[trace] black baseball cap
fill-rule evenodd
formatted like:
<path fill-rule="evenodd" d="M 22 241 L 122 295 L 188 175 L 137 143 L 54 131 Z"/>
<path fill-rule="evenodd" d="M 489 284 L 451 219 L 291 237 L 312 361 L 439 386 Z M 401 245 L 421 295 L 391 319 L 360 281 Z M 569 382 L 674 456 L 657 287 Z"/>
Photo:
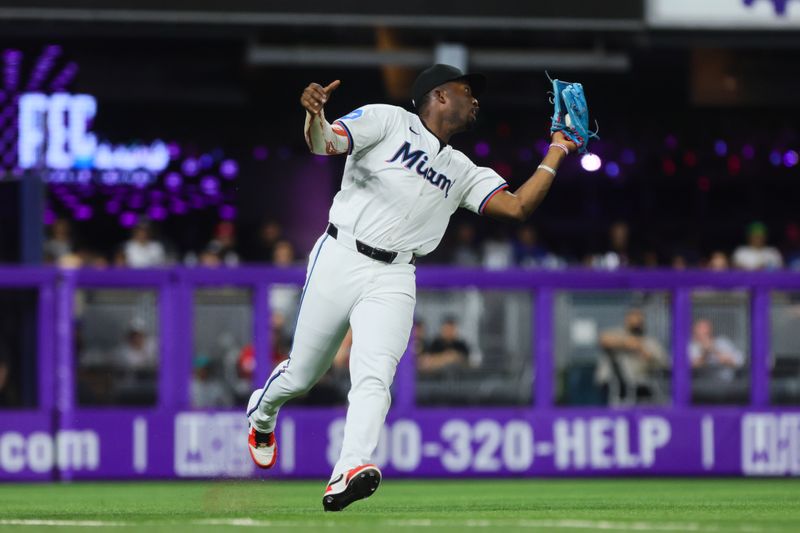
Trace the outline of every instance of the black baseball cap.
<path fill-rule="evenodd" d="M 418 104 L 426 94 L 435 88 L 443 84 L 451 81 L 462 80 L 468 83 L 471 89 L 473 95 L 477 98 L 482 94 L 486 87 L 486 79 L 484 75 L 475 73 L 465 74 L 459 69 L 453 66 L 442 64 L 437 64 L 428 68 L 419 74 L 412 87 L 412 102 L 416 108 Z"/>

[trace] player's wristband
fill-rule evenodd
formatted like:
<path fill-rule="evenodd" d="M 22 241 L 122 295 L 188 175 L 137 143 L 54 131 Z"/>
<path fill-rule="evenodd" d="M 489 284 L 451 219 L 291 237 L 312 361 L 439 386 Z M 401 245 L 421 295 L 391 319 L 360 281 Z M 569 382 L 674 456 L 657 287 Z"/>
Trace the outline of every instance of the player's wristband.
<path fill-rule="evenodd" d="M 542 169 L 546 171 L 551 173 L 554 177 L 556 174 L 556 170 L 546 165 L 542 164 L 541 164 L 539 165 L 538 165 L 537 169 Z"/>
<path fill-rule="evenodd" d="M 548 146 L 553 147 L 557 147 L 563 150 L 566 156 L 570 155 L 569 154 L 569 150 L 566 145 L 565 145 L 561 143 L 552 143 Z"/>

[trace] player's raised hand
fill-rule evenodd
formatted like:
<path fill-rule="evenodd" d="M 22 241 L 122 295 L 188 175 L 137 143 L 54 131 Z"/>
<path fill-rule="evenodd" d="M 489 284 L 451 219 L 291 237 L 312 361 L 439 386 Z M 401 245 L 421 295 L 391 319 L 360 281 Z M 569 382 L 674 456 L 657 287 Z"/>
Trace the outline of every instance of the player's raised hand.
<path fill-rule="evenodd" d="M 576 144 L 565 136 L 562 131 L 554 131 L 551 136 L 552 142 L 561 144 L 565 145 L 568 149 L 570 153 L 575 153 L 578 148 Z"/>
<path fill-rule="evenodd" d="M 301 105 L 312 115 L 317 115 L 322 110 L 330 95 L 341 83 L 340 80 L 336 80 L 324 87 L 316 83 L 309 84 L 304 90 L 301 96 L 300 101 Z"/>

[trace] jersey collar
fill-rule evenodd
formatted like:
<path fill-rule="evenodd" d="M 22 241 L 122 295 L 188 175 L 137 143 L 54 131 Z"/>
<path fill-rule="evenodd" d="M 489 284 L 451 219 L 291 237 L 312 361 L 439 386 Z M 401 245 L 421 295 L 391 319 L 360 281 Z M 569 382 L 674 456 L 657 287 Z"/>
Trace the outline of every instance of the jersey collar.
<path fill-rule="evenodd" d="M 417 115 L 419 121 L 426 130 L 432 135 L 436 138 L 439 143 L 439 152 L 441 152 L 444 148 L 448 146 L 448 143 L 446 143 L 439 138 L 425 123 L 423 119 Z"/>

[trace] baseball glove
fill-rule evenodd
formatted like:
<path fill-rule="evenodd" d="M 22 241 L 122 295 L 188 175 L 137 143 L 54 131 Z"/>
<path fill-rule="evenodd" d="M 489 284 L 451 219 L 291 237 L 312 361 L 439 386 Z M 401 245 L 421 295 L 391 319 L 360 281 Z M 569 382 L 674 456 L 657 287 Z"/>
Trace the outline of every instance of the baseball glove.
<path fill-rule="evenodd" d="M 555 79 L 550 79 L 553 86 L 552 102 L 554 106 L 554 112 L 551 122 L 551 132 L 560 131 L 568 138 L 576 144 L 580 153 L 586 153 L 589 140 L 595 138 L 599 138 L 597 134 L 597 124 L 595 131 L 589 131 L 589 124 L 588 107 L 581 83 L 570 83 Z"/>

